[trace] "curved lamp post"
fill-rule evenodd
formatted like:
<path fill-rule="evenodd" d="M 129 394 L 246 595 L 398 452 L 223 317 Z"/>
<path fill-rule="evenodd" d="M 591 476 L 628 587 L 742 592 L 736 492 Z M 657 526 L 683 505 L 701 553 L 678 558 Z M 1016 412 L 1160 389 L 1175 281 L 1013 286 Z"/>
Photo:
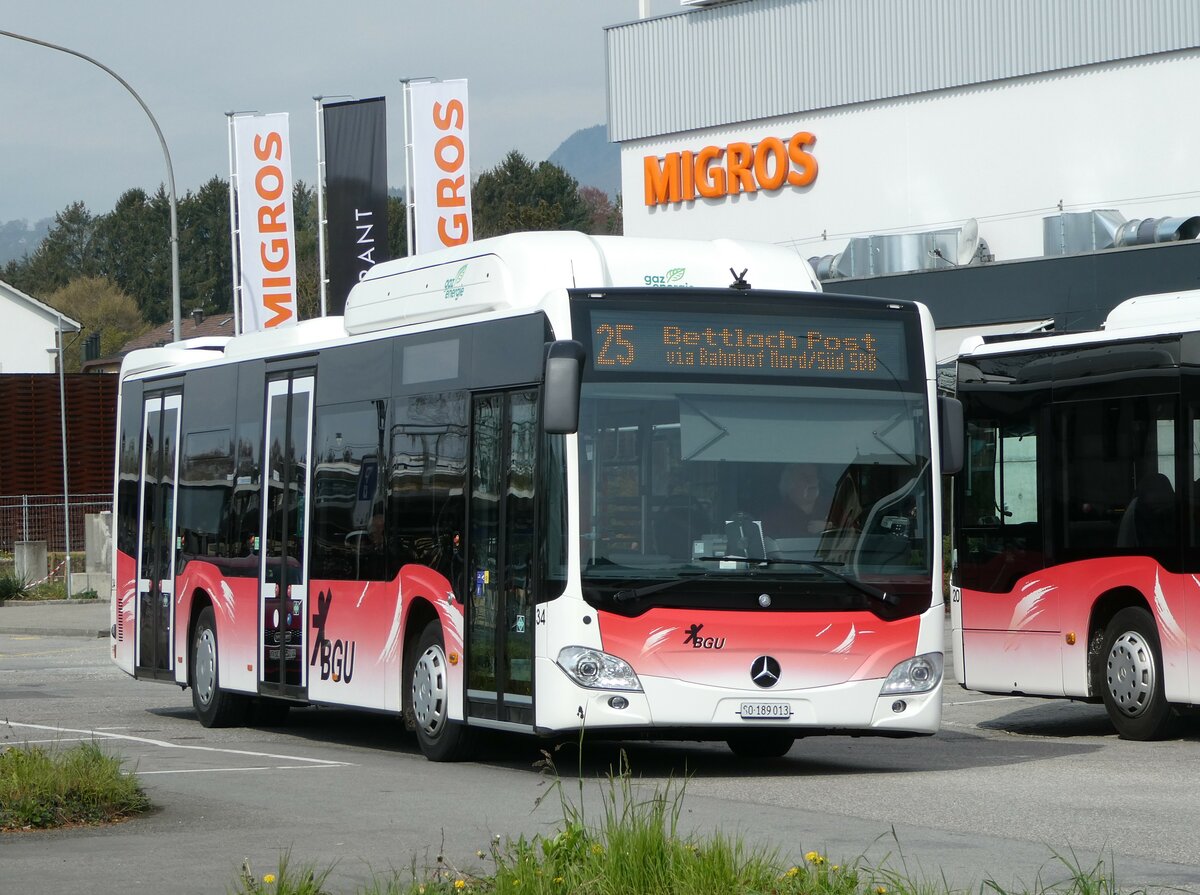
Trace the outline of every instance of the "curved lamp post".
<path fill-rule="evenodd" d="M 181 309 L 178 246 L 177 203 L 172 163 L 164 136 L 156 120 L 147 105 L 129 83 L 109 67 L 86 54 L 42 40 L 8 31 L 0 30 L 0 35 L 9 37 L 63 52 L 80 58 L 100 68 L 120 83 L 134 98 L 148 117 L 158 137 L 166 161 L 168 182 L 170 210 L 170 243 L 172 280 L 173 339 L 178 342 L 181 337 Z"/>

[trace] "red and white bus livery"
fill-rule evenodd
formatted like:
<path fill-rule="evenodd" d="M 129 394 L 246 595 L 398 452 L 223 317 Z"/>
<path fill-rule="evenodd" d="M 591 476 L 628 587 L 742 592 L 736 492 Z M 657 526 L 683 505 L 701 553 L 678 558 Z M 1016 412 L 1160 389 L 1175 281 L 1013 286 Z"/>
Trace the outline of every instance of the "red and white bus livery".
<path fill-rule="evenodd" d="M 1111 311 L 1101 331 L 964 344 L 958 362 L 957 390 L 966 420 L 966 464 L 956 483 L 952 620 L 958 681 L 973 690 L 1101 701 L 1121 737 L 1142 740 L 1166 737 L 1179 710 L 1200 703 L 1200 469 L 1200 380 L 1194 372 L 1200 344 L 1200 292 L 1133 297 Z"/>
<path fill-rule="evenodd" d="M 289 329 L 133 352 L 123 364 L 119 417 L 112 656 L 131 675 L 189 686 L 202 724 L 229 725 L 311 703 L 402 714 L 428 758 L 445 761 L 466 756 L 478 727 L 550 735 L 583 729 L 602 736 L 725 740 L 741 755 L 782 755 L 799 736 L 835 733 L 905 736 L 935 733 L 940 721 L 943 633 L 938 514 L 940 478 L 962 446 L 939 445 L 930 314 L 914 303 L 822 294 L 806 262 L 782 247 L 727 241 L 706 243 L 545 233 L 507 236 L 379 265 L 352 291 L 344 316 L 305 321 Z"/>

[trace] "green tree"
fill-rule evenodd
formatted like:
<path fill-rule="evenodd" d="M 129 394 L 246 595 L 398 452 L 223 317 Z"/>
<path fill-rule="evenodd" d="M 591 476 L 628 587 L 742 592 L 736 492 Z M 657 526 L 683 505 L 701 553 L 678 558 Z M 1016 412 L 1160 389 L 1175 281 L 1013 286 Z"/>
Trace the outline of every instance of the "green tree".
<path fill-rule="evenodd" d="M 207 315 L 232 314 L 232 261 L 230 248 L 229 194 L 227 181 L 215 175 L 194 193 L 189 192 L 179 204 L 181 312 L 185 317 L 193 309 L 202 309 Z"/>
<path fill-rule="evenodd" d="M 309 319 L 320 316 L 320 276 L 318 250 L 318 214 L 315 190 L 301 180 L 296 180 L 293 189 L 293 220 L 295 231 L 296 307 L 299 319 Z"/>
<path fill-rule="evenodd" d="M 46 303 L 82 324 L 82 332 L 65 346 L 65 371 L 77 372 L 81 369 L 83 341 L 92 333 L 100 333 L 100 357 L 115 355 L 129 341 L 145 332 L 150 327 L 143 319 L 135 300 L 107 278 L 96 277 L 79 277 L 45 297 Z"/>
<path fill-rule="evenodd" d="M 405 197 L 401 195 L 388 195 L 388 260 L 406 257 L 408 253 L 407 228 L 407 209 Z"/>
<path fill-rule="evenodd" d="M 574 230 L 589 232 L 589 209 L 581 197 L 578 182 L 560 167 L 550 162 L 534 164 L 514 149 L 495 168 L 480 174 L 472 189 L 472 211 L 476 237 L 481 238 L 528 230 Z"/>
<path fill-rule="evenodd" d="M 34 297 L 47 294 L 64 286 L 74 277 L 96 275 L 99 271 L 96 241 L 97 220 L 82 202 L 75 202 L 56 215 L 47 236 L 28 257 L 6 266 L 4 279 L 12 285 Z"/>
<path fill-rule="evenodd" d="M 145 319 L 157 325 L 172 318 L 170 236 L 170 202 L 164 188 L 160 187 L 153 197 L 140 188 L 129 189 L 119 197 L 112 211 L 97 219 L 96 237 L 99 262 L 97 271 L 135 299 Z"/>

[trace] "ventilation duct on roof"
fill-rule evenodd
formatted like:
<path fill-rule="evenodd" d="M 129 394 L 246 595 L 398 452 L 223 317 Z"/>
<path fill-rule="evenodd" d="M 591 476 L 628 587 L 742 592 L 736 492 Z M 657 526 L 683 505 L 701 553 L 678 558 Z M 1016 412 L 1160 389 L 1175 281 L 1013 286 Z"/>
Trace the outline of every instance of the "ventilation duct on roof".
<path fill-rule="evenodd" d="M 1200 234 L 1200 217 L 1169 217 L 1128 220 L 1117 210 L 1106 209 L 1081 212 L 1065 212 L 1043 219 L 1043 242 L 1045 255 L 1066 255 L 1096 251 L 1104 249 L 1194 239 Z"/>
<path fill-rule="evenodd" d="M 845 249 L 840 254 L 815 257 L 808 259 L 819 279 L 824 280 L 847 277 L 865 277 L 904 272 L 943 269 L 992 260 L 986 241 L 978 237 L 977 221 L 969 219 L 960 227 L 915 233 L 858 237 L 850 239 Z"/>

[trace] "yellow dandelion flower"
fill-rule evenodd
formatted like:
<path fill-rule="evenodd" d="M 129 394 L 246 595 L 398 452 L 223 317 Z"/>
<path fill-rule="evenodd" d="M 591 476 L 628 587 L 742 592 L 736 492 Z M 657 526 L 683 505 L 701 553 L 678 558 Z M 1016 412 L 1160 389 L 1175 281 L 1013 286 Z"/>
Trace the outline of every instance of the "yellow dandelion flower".
<path fill-rule="evenodd" d="M 875 895 L 887 895 L 887 889 L 884 885 L 879 885 L 874 888 Z"/>
<path fill-rule="evenodd" d="M 793 878 L 797 876 L 799 872 L 799 868 L 795 866 L 791 866 L 786 872 L 785 876 L 789 878 Z"/>
<path fill-rule="evenodd" d="M 276 879 L 275 875 L 271 873 L 264 874 L 263 881 L 264 883 L 269 884 L 274 883 Z"/>
<path fill-rule="evenodd" d="M 805 860 L 815 865 L 819 866 L 825 863 L 825 858 L 819 853 L 815 851 L 811 851 L 805 854 Z"/>
<path fill-rule="evenodd" d="M 466 887 L 466 883 L 463 879 L 459 879 L 454 881 L 454 888 L 458 890 L 462 890 Z"/>
<path fill-rule="evenodd" d="M 830 866 L 832 871 L 837 872 L 841 869 L 840 865 L 836 864 Z"/>
<path fill-rule="evenodd" d="M 553 879 L 553 883 L 557 884 L 561 884 L 565 881 L 563 876 L 555 876 Z"/>
<path fill-rule="evenodd" d="M 591 847 L 592 853 L 596 855 L 603 855 L 605 850 L 603 846 L 599 843 L 594 843 Z"/>

